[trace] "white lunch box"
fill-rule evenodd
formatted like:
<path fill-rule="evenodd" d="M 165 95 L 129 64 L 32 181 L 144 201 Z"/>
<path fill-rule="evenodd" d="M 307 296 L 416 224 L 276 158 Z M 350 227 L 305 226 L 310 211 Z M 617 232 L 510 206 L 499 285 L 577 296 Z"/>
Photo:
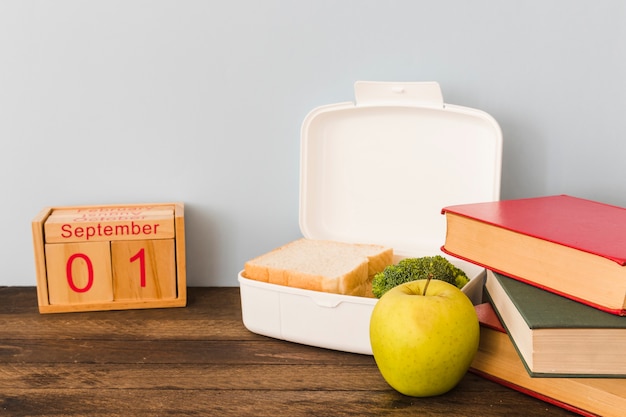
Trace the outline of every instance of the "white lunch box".
<path fill-rule="evenodd" d="M 502 136 L 498 123 L 484 111 L 444 103 L 439 83 L 434 82 L 416 83 L 356 82 L 355 87 L 356 101 L 322 106 L 311 111 L 304 120 L 301 133 L 300 228 L 304 237 L 358 243 L 375 243 L 393 247 L 396 258 L 446 255 L 439 249 L 445 240 L 446 226 L 442 208 L 451 205 L 498 200 L 500 191 Z M 243 324 L 252 332 L 271 337 L 314 346 L 370 355 L 369 322 L 376 299 L 325 293 L 265 283 L 244 278 L 240 271 L 238 279 L 240 284 Z M 465 271 L 471 280 L 463 290 L 475 304 L 481 303 L 485 270 L 456 258 L 447 257 L 451 262 Z"/>

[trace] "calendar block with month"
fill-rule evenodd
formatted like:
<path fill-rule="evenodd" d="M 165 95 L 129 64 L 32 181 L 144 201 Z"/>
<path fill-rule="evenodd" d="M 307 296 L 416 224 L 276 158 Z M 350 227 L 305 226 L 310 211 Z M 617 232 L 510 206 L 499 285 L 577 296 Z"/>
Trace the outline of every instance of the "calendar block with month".
<path fill-rule="evenodd" d="M 184 205 L 180 203 L 158 203 L 160 204 L 51 207 L 43 209 L 32 222 L 32 228 L 37 278 L 38 305 L 40 313 L 175 307 L 186 306 L 185 238 L 184 233 Z"/>

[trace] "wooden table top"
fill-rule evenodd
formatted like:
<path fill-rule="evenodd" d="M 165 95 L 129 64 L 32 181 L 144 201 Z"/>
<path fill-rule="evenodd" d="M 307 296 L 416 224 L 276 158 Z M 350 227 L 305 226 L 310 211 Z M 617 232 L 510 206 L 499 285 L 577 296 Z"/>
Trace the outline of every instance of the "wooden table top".
<path fill-rule="evenodd" d="M 391 389 L 382 378 L 372 357 L 311 347 L 269 338 L 251 333 L 242 325 L 239 288 L 188 288 L 188 307 L 177 308 L 79 313 L 38 314 L 35 287 L 0 287 L 0 415 L 21 416 L 64 415 L 115 416 L 205 415 L 226 416 L 377 416 L 381 415 L 510 416 L 572 416 L 569 412 L 469 373 L 454 390 L 444 395 L 430 398 L 406 397 Z"/>

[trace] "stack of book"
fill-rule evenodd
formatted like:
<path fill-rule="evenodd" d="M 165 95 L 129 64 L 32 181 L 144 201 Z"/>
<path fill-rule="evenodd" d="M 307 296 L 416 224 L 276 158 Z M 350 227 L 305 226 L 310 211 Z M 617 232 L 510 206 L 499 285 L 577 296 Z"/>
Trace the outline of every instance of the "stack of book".
<path fill-rule="evenodd" d="M 442 251 L 486 268 L 485 292 L 488 302 L 477 307 L 481 326 L 481 339 L 479 351 L 472 365 L 472 371 L 515 389 L 583 415 L 626 416 L 626 209 L 565 195 L 543 197 L 451 206 L 441 210 L 446 217 L 447 231 Z"/>

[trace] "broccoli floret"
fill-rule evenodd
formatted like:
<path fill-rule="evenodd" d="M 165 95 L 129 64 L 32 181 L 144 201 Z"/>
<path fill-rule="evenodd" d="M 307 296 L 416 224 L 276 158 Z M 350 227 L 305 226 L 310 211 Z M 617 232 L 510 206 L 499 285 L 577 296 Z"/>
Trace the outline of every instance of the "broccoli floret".
<path fill-rule="evenodd" d="M 372 284 L 372 290 L 375 296 L 379 298 L 386 292 L 396 286 L 411 281 L 421 279 L 427 279 L 429 275 L 434 279 L 442 280 L 461 288 L 470 280 L 463 271 L 452 264 L 442 256 L 438 255 L 434 256 L 417 258 L 407 258 L 402 260 L 396 265 L 387 266 L 384 270 L 374 276 Z"/>

